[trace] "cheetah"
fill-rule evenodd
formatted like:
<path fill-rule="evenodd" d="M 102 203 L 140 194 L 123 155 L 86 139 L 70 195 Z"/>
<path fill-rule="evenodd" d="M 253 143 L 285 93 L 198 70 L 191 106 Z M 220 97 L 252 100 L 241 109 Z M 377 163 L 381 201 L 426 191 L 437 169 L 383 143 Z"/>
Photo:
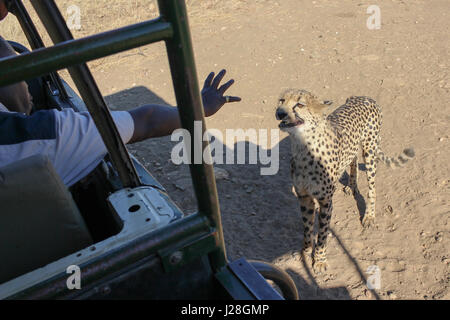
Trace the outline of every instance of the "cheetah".
<path fill-rule="evenodd" d="M 375 214 L 375 178 L 377 167 L 377 162 L 381 161 L 391 166 L 402 166 L 414 156 L 414 151 L 406 148 L 399 157 L 395 158 L 386 157 L 379 148 L 382 119 L 381 109 L 374 100 L 368 97 L 351 97 L 341 106 L 327 116 L 325 114 L 326 108 L 333 103 L 329 101 L 321 101 L 308 91 L 303 90 L 289 89 L 281 94 L 276 111 L 276 118 L 281 121 L 279 125 L 280 130 L 289 133 L 291 140 L 291 176 L 293 180 L 293 189 L 299 200 L 304 230 L 304 236 L 302 254 L 311 255 L 314 270 L 318 273 L 326 270 L 328 265 L 326 257 L 326 244 L 332 212 L 332 197 L 336 189 L 337 183 L 346 170 L 350 165 L 350 174 L 348 186 L 343 190 L 347 193 L 359 194 L 357 187 L 358 163 L 358 154 L 361 145 L 366 169 L 369 189 L 368 194 L 368 204 L 361 223 L 366 228 L 374 224 Z M 313 241 L 312 236 L 316 213 L 318 213 L 319 231 L 313 253 Z"/>

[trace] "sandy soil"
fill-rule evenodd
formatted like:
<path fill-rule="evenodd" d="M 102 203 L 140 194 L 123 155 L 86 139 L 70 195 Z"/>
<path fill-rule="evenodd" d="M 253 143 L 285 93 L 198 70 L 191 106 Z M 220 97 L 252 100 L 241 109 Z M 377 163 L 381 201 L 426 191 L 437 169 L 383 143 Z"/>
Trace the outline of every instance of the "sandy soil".
<path fill-rule="evenodd" d="M 226 245 L 230 259 L 242 257 L 270 261 L 289 272 L 296 282 L 301 299 L 449 299 L 449 265 L 450 161 L 449 55 L 450 43 L 448 35 L 450 7 L 447 0 L 393 0 L 375 1 L 381 10 L 381 30 L 370 30 L 366 27 L 367 9 L 373 2 L 328 0 L 304 1 L 293 0 L 263 1 L 188 1 L 197 66 L 200 82 L 211 71 L 219 71 L 223 66 L 237 82 L 229 93 L 243 97 L 242 103 L 225 106 L 216 116 L 207 120 L 208 127 L 223 130 L 234 128 L 277 129 L 277 122 L 274 116 L 276 100 L 281 89 L 291 87 L 308 89 L 323 98 L 334 101 L 336 108 L 352 95 L 366 95 L 375 98 L 383 109 L 382 147 L 387 154 L 397 155 L 404 147 L 413 146 L 417 157 L 404 168 L 393 170 L 381 165 L 377 175 L 377 228 L 364 231 L 360 224 L 357 203 L 339 188 L 335 195 L 328 250 L 329 270 L 323 275 L 314 275 L 309 261 L 303 262 L 297 257 L 303 241 L 298 202 L 290 190 L 292 185 L 289 176 L 290 144 L 285 134 L 280 133 L 280 170 L 276 176 L 260 176 L 260 165 L 217 165 L 228 173 L 229 178 L 217 180 Z M 163 44 L 157 44 L 90 63 L 96 78 L 112 109 L 124 109 L 150 102 L 175 104 L 169 69 Z M 196 203 L 187 166 L 175 166 L 170 160 L 170 152 L 176 143 L 162 137 L 129 147 L 168 190 L 178 205 L 188 213 L 195 212 Z M 83 29 L 75 34 L 79 36 L 116 27 L 117 12 L 107 6 L 105 1 L 93 1 L 83 13 Z M 155 15 L 154 1 L 136 1 L 138 10 L 131 6 L 127 19 L 118 19 L 125 25 L 136 17 L 142 19 Z M 378 266 L 381 277 L 381 289 L 369 290 L 366 284 L 369 266 Z M 364 196 L 367 192 L 367 183 L 363 171 L 359 177 L 359 188 Z"/>

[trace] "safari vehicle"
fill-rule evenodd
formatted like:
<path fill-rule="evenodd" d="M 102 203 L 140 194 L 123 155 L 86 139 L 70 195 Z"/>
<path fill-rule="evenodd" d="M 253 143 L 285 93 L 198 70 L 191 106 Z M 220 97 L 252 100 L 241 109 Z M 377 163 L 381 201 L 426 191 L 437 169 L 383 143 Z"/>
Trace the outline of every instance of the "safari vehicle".
<path fill-rule="evenodd" d="M 68 190 L 57 175 L 49 160 L 42 156 L 35 156 L 0 168 L 0 299 L 284 299 L 298 299 L 298 294 L 294 283 L 288 274 L 268 263 L 241 259 L 231 262 L 227 259 L 213 168 L 205 163 L 191 165 L 190 169 L 198 205 L 198 213 L 187 216 L 176 206 L 164 188 L 127 150 L 120 137 L 103 98 L 85 62 L 158 41 L 165 41 L 172 73 L 173 82 L 183 127 L 193 133 L 194 121 L 204 121 L 202 102 L 198 86 L 185 4 L 183 0 L 159 0 L 160 18 L 80 39 L 74 40 L 54 0 L 30 0 L 55 45 L 47 49 L 21 0 L 7 0 L 9 11 L 16 16 L 30 44 L 32 52 L 21 44 L 10 42 L 21 55 L 0 60 L 0 87 L 26 79 L 33 97 L 35 110 L 54 108 L 72 108 L 77 111 L 89 111 L 108 150 L 108 154 L 82 187 Z M 67 68 L 80 94 L 81 98 L 59 77 L 57 70 Z M 272 280 L 277 290 L 266 279 Z"/>

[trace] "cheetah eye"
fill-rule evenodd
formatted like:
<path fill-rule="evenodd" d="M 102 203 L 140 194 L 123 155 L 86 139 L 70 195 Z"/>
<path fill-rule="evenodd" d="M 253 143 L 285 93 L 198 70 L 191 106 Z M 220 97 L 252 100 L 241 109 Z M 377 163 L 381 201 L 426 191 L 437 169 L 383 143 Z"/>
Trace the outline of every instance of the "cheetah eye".
<path fill-rule="evenodd" d="M 284 104 L 285 100 L 286 99 L 280 99 L 279 102 L 280 106 L 282 104 Z"/>
<path fill-rule="evenodd" d="M 294 105 L 293 109 L 294 113 L 296 108 L 301 108 L 306 106 L 306 104 L 299 102 L 295 105 Z"/>

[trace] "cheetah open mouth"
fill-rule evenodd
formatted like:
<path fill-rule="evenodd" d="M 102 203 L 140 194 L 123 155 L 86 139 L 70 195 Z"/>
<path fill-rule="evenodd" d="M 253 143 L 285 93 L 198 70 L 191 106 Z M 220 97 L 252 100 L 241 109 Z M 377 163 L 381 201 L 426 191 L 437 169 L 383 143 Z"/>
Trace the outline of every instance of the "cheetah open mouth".
<path fill-rule="evenodd" d="M 296 120 L 293 122 L 287 122 L 290 120 L 284 120 L 279 124 L 279 128 L 281 129 L 288 128 L 296 127 L 301 125 L 304 124 L 304 120 L 297 116 L 296 115 Z"/>

